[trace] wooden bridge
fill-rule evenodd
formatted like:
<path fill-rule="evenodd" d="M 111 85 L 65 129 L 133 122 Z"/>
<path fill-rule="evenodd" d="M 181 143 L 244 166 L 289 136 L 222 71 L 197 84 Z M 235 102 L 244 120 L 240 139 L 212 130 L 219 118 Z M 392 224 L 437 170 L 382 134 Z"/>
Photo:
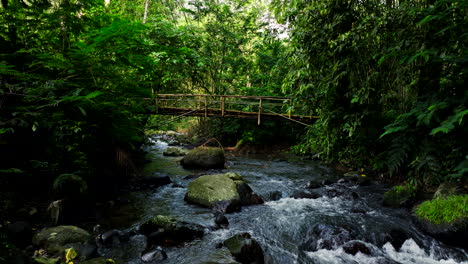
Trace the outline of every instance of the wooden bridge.
<path fill-rule="evenodd" d="M 295 106 L 292 102 L 292 98 L 288 97 L 268 96 L 251 96 L 229 95 L 210 95 L 200 94 L 196 95 L 190 94 L 157 94 L 154 98 L 154 109 L 151 113 L 161 115 L 186 116 L 217 117 L 244 118 L 251 119 L 257 119 L 259 125 L 262 119 L 287 119 L 304 124 L 310 123 L 318 118 L 310 113 L 304 113 L 300 112 L 301 107 Z"/>

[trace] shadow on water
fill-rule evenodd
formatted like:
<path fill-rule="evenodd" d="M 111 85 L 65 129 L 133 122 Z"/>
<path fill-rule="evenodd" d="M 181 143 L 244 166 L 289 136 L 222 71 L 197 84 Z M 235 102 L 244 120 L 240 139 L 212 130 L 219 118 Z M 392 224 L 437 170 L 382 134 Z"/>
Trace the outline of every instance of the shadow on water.
<path fill-rule="evenodd" d="M 236 172 L 244 176 L 253 190 L 268 201 L 262 205 L 243 207 L 240 212 L 226 215 L 230 224 L 228 229 L 213 230 L 213 215 L 211 210 L 185 203 L 183 199 L 190 179 L 185 178 L 195 172 L 185 170 L 177 163 L 181 158 L 165 157 L 161 154 L 168 145 L 154 137 L 153 145 L 146 147 L 152 161 L 144 170 L 145 175 L 158 174 L 168 175 L 177 185 L 168 185 L 155 189 L 132 192 L 122 198 L 129 202 L 113 211 L 115 228 L 136 229 L 140 224 L 158 214 L 169 215 L 182 220 L 200 224 L 206 227 L 206 234 L 202 239 L 193 241 L 181 247 L 167 248 L 168 259 L 163 263 L 236 263 L 227 250 L 216 246 L 232 235 L 242 232 L 249 232 L 261 245 L 264 251 L 266 263 L 304 263 L 325 264 L 352 263 L 385 264 L 404 263 L 425 264 L 440 263 L 448 264 L 461 263 L 468 263 L 468 254 L 463 250 L 446 246 L 417 230 L 407 212 L 402 209 L 385 208 L 381 206 L 381 195 L 388 187 L 383 185 L 359 186 L 351 184 L 336 184 L 320 188 L 325 195 L 317 199 L 298 199 L 290 198 L 297 190 L 303 190 L 307 182 L 314 180 L 340 177 L 334 170 L 313 161 L 301 162 L 273 161 L 260 158 L 234 157 L 229 159 L 228 169 L 214 172 Z M 120 248 L 124 257 L 127 250 L 127 263 L 142 263 L 139 257 L 133 257 L 134 247 Z M 328 195 L 336 191 L 357 194 L 354 199 L 347 195 Z M 276 200 L 269 200 L 273 191 L 276 193 Z"/>

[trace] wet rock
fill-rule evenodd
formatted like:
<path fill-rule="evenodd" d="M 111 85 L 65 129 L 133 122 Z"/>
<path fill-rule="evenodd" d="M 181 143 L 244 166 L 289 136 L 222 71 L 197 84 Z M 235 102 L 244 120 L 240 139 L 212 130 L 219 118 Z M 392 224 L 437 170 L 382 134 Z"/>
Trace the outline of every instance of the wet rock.
<path fill-rule="evenodd" d="M 466 243 L 466 239 L 468 236 L 468 219 L 466 218 L 447 224 L 435 224 L 428 221 L 417 216 L 414 216 L 415 221 L 417 226 L 424 232 L 437 239 L 449 245 L 464 248 L 462 249 L 468 250 L 468 244 Z"/>
<path fill-rule="evenodd" d="M 7 227 L 7 234 L 10 241 L 16 246 L 20 248 L 23 248 L 31 244 L 33 235 L 32 228 L 30 224 L 26 222 L 22 221 L 18 221 L 10 224 Z"/>
<path fill-rule="evenodd" d="M 324 187 L 330 185 L 334 183 L 335 182 L 329 179 L 324 179 L 326 180 L 313 180 L 307 183 L 306 188 L 309 189 L 315 189 Z"/>
<path fill-rule="evenodd" d="M 446 182 L 441 184 L 440 184 L 433 196 L 433 199 L 443 198 L 447 198 L 448 196 L 455 195 L 463 194 L 465 192 L 459 183 L 450 182 Z"/>
<path fill-rule="evenodd" d="M 305 243 L 300 246 L 300 249 L 307 251 L 316 251 L 320 249 L 325 249 L 329 250 L 334 249 L 356 238 L 347 228 L 338 226 L 334 226 L 326 224 L 316 224 L 312 229 L 311 235 L 312 237 Z"/>
<path fill-rule="evenodd" d="M 227 173 L 225 174 L 206 175 L 198 178 L 189 183 L 185 197 L 187 202 L 196 204 L 211 208 L 217 207 L 223 210 L 219 210 L 219 211 L 228 213 L 233 211 L 243 205 L 263 204 L 263 200 L 256 194 L 252 190 L 243 180 L 241 175 L 234 173 Z"/>
<path fill-rule="evenodd" d="M 416 194 L 416 190 L 410 185 L 406 185 L 404 186 L 395 186 L 384 194 L 383 199 L 383 205 L 386 206 L 398 208 L 399 207 L 406 207 L 410 205 L 414 202 L 414 199 Z"/>
<path fill-rule="evenodd" d="M 232 201 L 218 201 L 220 202 L 215 202 L 212 208 L 213 212 L 218 213 L 226 213 L 237 212 L 241 210 L 241 206 L 240 203 L 232 203 Z"/>
<path fill-rule="evenodd" d="M 263 251 L 261 247 L 255 239 L 252 239 L 250 233 L 241 233 L 243 234 L 238 234 L 224 241 L 224 246 L 226 246 L 229 250 L 235 259 L 237 261 L 243 264 L 246 263 L 250 264 L 254 263 L 256 264 L 260 264 L 264 263 L 264 258 Z"/>
<path fill-rule="evenodd" d="M 97 241 L 97 243 L 99 246 L 108 247 L 114 246 L 120 244 L 120 239 L 123 235 L 123 232 L 119 230 L 115 229 L 111 230 L 99 235 Z"/>
<path fill-rule="evenodd" d="M 274 192 L 270 192 L 266 195 L 265 199 L 269 201 L 275 201 L 280 200 L 283 196 L 282 192 L 278 191 L 272 191 Z"/>
<path fill-rule="evenodd" d="M 197 224 L 180 221 L 170 217 L 161 215 L 159 215 L 141 225 L 139 231 L 149 237 L 148 239 L 151 244 L 168 246 L 172 246 L 177 245 L 181 243 L 202 237 L 204 233 L 204 227 Z"/>
<path fill-rule="evenodd" d="M 342 246 L 342 247 L 344 251 L 345 252 L 352 255 L 356 255 L 359 252 L 364 254 L 369 255 L 371 254 L 371 250 L 369 249 L 365 243 L 358 241 L 351 241 L 346 243 Z"/>
<path fill-rule="evenodd" d="M 186 155 L 186 151 L 183 149 L 175 147 L 168 147 L 163 153 L 164 156 L 182 156 Z"/>
<path fill-rule="evenodd" d="M 337 183 L 342 184 L 346 183 L 349 181 L 347 180 L 342 178 L 338 180 Z"/>
<path fill-rule="evenodd" d="M 313 181 L 315 180 L 311 181 L 306 185 L 306 188 L 311 189 L 315 189 L 320 188 L 323 186 L 320 183 L 320 181 Z"/>
<path fill-rule="evenodd" d="M 352 214 L 353 213 L 358 214 L 366 214 L 367 212 L 366 210 L 361 208 L 355 208 L 357 207 L 351 209 Z"/>
<path fill-rule="evenodd" d="M 316 199 L 321 197 L 322 195 L 317 192 L 301 191 L 296 191 L 291 197 L 291 198 L 298 199 Z"/>
<path fill-rule="evenodd" d="M 334 188 L 330 188 L 332 189 L 327 189 L 326 192 L 327 196 L 331 198 L 332 198 L 344 195 L 344 192 L 341 190 Z"/>
<path fill-rule="evenodd" d="M 159 263 L 164 260 L 167 259 L 167 255 L 165 251 L 159 248 L 143 254 L 141 258 L 143 262 L 148 263 Z"/>
<path fill-rule="evenodd" d="M 215 219 L 214 221 L 217 226 L 221 228 L 227 228 L 229 226 L 229 222 L 225 215 L 222 213 L 216 213 L 215 215 Z"/>
<path fill-rule="evenodd" d="M 115 247 L 103 249 L 99 249 L 99 253 L 106 256 L 106 258 L 112 259 L 118 261 L 117 263 L 134 263 L 135 259 L 140 259 L 142 255 L 142 252 L 146 249 L 148 245 L 146 236 L 139 234 L 129 238 L 128 242 L 124 242 L 117 245 Z"/>
<path fill-rule="evenodd" d="M 358 193 L 354 192 L 351 192 L 351 197 L 354 199 L 359 199 L 359 197 L 360 197 Z"/>
<path fill-rule="evenodd" d="M 154 187 L 157 187 L 167 185 L 171 183 L 173 183 L 168 175 L 163 175 L 156 173 L 152 175 L 145 175 L 140 178 L 140 181 L 145 184 L 150 185 Z"/>
<path fill-rule="evenodd" d="M 91 239 L 91 235 L 86 231 L 78 227 L 74 226 L 56 226 L 58 227 L 47 228 L 43 229 L 33 237 L 33 243 L 37 246 L 44 248 L 48 252 L 52 254 L 63 254 L 65 250 L 68 248 L 86 244 Z"/>
<path fill-rule="evenodd" d="M 384 242 L 386 243 L 387 242 L 391 243 L 395 250 L 399 251 L 404 242 L 409 239 L 409 238 L 408 234 L 404 231 L 399 229 L 392 229 L 387 233 L 385 234 L 386 238 Z"/>
<path fill-rule="evenodd" d="M 236 184 L 236 188 L 240 198 L 240 201 L 241 205 L 250 205 L 263 204 L 264 202 L 262 198 L 258 195 L 254 193 L 250 186 L 241 179 L 242 180 L 235 180 Z"/>
<path fill-rule="evenodd" d="M 187 169 L 224 169 L 225 157 L 223 149 L 219 148 L 205 147 L 199 147 L 187 153 L 184 157 L 180 162 L 183 167 Z"/>

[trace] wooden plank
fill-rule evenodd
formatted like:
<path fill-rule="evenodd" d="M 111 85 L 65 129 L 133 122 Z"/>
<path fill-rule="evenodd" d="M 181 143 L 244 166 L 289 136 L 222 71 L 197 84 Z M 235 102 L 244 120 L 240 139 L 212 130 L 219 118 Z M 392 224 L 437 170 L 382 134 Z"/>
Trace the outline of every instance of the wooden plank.
<path fill-rule="evenodd" d="M 199 109 L 199 111 L 194 111 L 194 109 L 188 108 L 163 108 L 156 114 L 163 115 L 179 115 L 187 113 L 192 111 L 194 112 L 186 115 L 189 116 L 205 116 L 205 113 L 203 109 Z M 252 119 L 258 119 L 258 112 L 246 112 L 235 110 L 229 110 L 225 109 L 225 117 L 245 118 Z M 263 112 L 261 117 L 268 119 L 281 119 L 289 116 L 286 114 L 275 114 Z M 298 120 L 306 121 L 312 121 L 319 118 L 316 116 L 309 116 L 291 115 L 291 119 Z M 206 115 L 209 117 L 221 117 L 221 109 L 207 109 Z"/>
<path fill-rule="evenodd" d="M 252 99 L 257 99 L 257 100 L 261 98 L 271 100 L 285 100 L 292 99 L 292 97 L 271 96 L 253 96 L 233 95 L 219 95 L 199 94 L 158 94 L 159 97 L 212 97 L 216 96 L 218 97 L 233 98 Z"/>

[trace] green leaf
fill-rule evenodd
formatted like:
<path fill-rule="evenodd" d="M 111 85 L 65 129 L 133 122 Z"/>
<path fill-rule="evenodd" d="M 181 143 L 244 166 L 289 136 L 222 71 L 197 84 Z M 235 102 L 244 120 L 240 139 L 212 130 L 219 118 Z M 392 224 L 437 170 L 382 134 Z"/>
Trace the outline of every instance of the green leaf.
<path fill-rule="evenodd" d="M 78 106 L 79 109 L 84 116 L 88 115 L 86 113 L 86 112 L 82 107 Z"/>

